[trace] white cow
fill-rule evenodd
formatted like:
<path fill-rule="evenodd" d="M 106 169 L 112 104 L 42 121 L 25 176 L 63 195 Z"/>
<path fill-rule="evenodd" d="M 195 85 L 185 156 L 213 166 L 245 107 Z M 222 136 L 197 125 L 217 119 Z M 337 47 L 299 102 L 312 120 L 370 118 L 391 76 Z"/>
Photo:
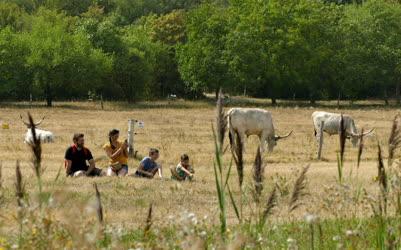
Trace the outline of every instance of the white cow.
<path fill-rule="evenodd" d="M 340 128 L 341 114 L 324 112 L 325 111 L 315 111 L 312 115 L 312 120 L 313 120 L 315 136 L 318 142 L 319 142 L 321 136 L 320 132 L 320 128 L 323 120 L 323 131 L 330 135 L 339 134 Z M 355 124 L 354 120 L 351 116 L 347 115 L 343 115 L 344 126 L 346 133 L 346 138 L 351 140 L 354 147 L 356 146 L 360 138 L 373 132 L 374 129 L 371 130 L 362 134 L 359 134 Z"/>
<path fill-rule="evenodd" d="M 35 129 L 36 136 L 41 142 L 46 143 L 50 143 L 54 142 L 54 136 L 52 132 L 44 130 L 38 129 L 36 127 L 40 125 L 43 121 L 45 118 L 44 116 L 39 122 L 35 123 Z M 21 115 L 20 114 L 20 118 L 23 123 L 27 126 L 27 133 L 26 131 L 24 142 L 29 144 L 33 143 L 33 136 L 30 123 L 24 121 Z"/>
<path fill-rule="evenodd" d="M 269 152 L 271 152 L 276 145 L 278 140 L 285 138 L 291 135 L 292 131 L 284 136 L 276 136 L 273 124 L 272 116 L 270 112 L 262 109 L 252 108 L 233 108 L 228 111 L 227 115 L 229 131 L 230 144 L 233 146 L 235 136 L 235 132 L 237 132 L 240 138 L 244 149 L 245 136 L 249 137 L 251 135 L 258 135 L 260 142 L 260 148 L 262 152 L 265 150 L 267 142 Z"/>

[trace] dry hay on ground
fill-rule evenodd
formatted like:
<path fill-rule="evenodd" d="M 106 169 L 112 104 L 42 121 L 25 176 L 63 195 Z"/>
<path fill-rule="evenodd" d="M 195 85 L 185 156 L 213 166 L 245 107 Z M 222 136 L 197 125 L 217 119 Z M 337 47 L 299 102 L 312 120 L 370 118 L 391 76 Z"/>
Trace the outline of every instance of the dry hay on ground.
<path fill-rule="evenodd" d="M 92 183 L 97 182 L 102 195 L 106 221 L 110 223 L 139 224 L 144 222 L 149 203 L 154 202 L 154 224 L 161 224 L 178 217 L 184 211 L 193 212 L 201 218 L 206 215 L 214 224 L 218 222 L 218 207 L 213 172 L 214 145 L 211 124 L 215 118 L 214 105 L 187 103 L 170 108 L 164 104 L 158 106 L 130 107 L 107 106 L 105 111 L 79 103 L 74 104 L 63 104 L 51 109 L 33 108 L 29 110 L 37 119 L 44 114 L 48 116 L 41 127 L 53 132 L 56 136 L 55 143 L 43 145 L 43 160 L 45 189 L 59 189 L 58 194 L 66 204 L 59 204 L 59 217 L 66 217 L 74 211 L 81 211 L 94 195 Z M 308 173 L 308 190 L 310 194 L 304 202 L 306 204 L 289 217 L 285 209 L 276 209 L 279 221 L 302 217 L 306 211 L 328 217 L 343 213 L 364 214 L 363 201 L 359 208 L 339 202 L 338 193 L 354 191 L 336 185 L 337 171 L 336 155 L 339 145 L 337 136 L 326 137 L 323 152 L 323 161 L 316 161 L 317 144 L 313 136 L 311 113 L 317 109 L 310 108 L 270 107 L 277 132 L 294 130 L 294 134 L 289 138 L 280 142 L 272 154 L 265 153 L 264 158 L 266 163 L 264 196 L 272 189 L 273 182 L 277 182 L 281 188 L 278 208 L 283 208 L 294 179 L 301 168 L 310 163 L 311 167 Z M 57 184 L 52 184 L 59 169 L 63 164 L 64 151 L 71 143 L 71 137 L 74 132 L 83 132 L 86 137 L 86 146 L 90 148 L 95 158 L 104 156 L 101 146 L 107 142 L 107 132 L 114 127 L 122 131 L 121 135 L 125 139 L 128 117 L 145 121 L 145 128 L 137 130 L 138 134 L 135 139 L 136 147 L 140 155 L 146 155 L 148 148 L 157 147 L 162 152 L 160 161 L 163 165 L 165 180 L 145 180 L 131 177 L 117 178 L 68 179 Z M 36 191 L 34 174 L 30 166 L 30 151 L 22 141 L 26 128 L 19 120 L 19 114 L 28 111 L 26 109 L 7 107 L 0 109 L 1 119 L 10 124 L 10 130 L 1 130 L 0 143 L 0 158 L 3 163 L 3 186 L 11 190 L 13 186 L 16 160 L 21 160 L 23 175 L 27 183 L 28 192 Z M 397 111 L 393 109 L 377 109 L 347 110 L 340 110 L 354 117 L 358 127 L 376 128 L 376 135 L 367 139 L 361 165 L 358 174 L 358 185 L 369 190 L 376 190 L 377 185 L 372 181 L 376 175 L 377 138 L 385 145 L 390 132 L 392 120 Z M 196 180 L 192 183 L 178 183 L 170 179 L 169 167 L 177 164 L 181 153 L 188 153 L 196 171 Z M 245 161 L 245 189 L 252 189 L 252 176 L 251 169 L 259 138 L 249 137 L 246 144 Z M 352 167 L 354 176 L 356 171 L 357 148 L 352 148 L 348 142 L 345 159 L 344 179 L 347 180 Z M 4 206 L 9 209 L 15 208 L 16 203 L 11 191 L 6 196 Z M 238 195 L 237 174 L 233 170 L 231 182 L 234 192 Z M 131 159 L 129 163 L 129 172 L 133 173 L 138 164 L 137 160 Z M 230 207 L 227 213 L 230 221 L 236 220 L 234 213 Z M 105 168 L 108 160 L 100 160 L 98 166 Z M 228 152 L 224 161 L 228 164 L 230 157 Z M 244 212 L 249 212 L 245 203 Z"/>

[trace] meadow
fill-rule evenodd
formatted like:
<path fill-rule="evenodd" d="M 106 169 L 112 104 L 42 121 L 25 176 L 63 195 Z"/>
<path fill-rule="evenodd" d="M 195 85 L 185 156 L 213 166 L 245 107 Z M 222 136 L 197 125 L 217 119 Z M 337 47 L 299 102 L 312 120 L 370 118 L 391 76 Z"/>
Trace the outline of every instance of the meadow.
<path fill-rule="evenodd" d="M 334 249 L 338 248 L 359 249 L 383 249 L 401 245 L 399 240 L 390 241 L 400 235 L 400 214 L 397 208 L 397 196 L 388 195 L 385 206 L 389 208 L 377 215 L 375 203 L 382 212 L 383 204 L 378 198 L 383 191 L 378 180 L 378 142 L 382 147 L 382 153 L 390 184 L 391 173 L 398 175 L 387 166 L 388 144 L 394 117 L 398 112 L 398 107 L 377 105 L 371 102 L 356 103 L 352 106 L 344 105 L 339 111 L 333 103 L 323 102 L 314 107 L 301 103 L 281 103 L 277 106 L 270 106 L 268 101 L 252 99 L 235 98 L 226 104 L 225 110 L 235 106 L 260 107 L 272 111 L 276 132 L 282 134 L 293 130 L 293 136 L 279 142 L 272 153 L 265 152 L 262 156 L 264 168 L 263 188 L 259 204 L 254 201 L 253 165 L 258 145 L 258 137 L 249 137 L 245 144 L 244 161 L 244 183 L 241 190 L 238 184 L 238 176 L 234 165 L 228 182 L 237 205 L 241 203 L 241 224 L 227 195 L 226 197 L 227 231 L 220 234 L 220 212 L 214 172 L 215 148 L 212 126 L 216 119 L 215 103 L 211 101 L 193 102 L 180 100 L 172 101 L 145 102 L 132 105 L 106 102 L 103 111 L 98 103 L 88 102 L 58 102 L 50 110 L 35 103 L 31 108 L 28 103 L 13 103 L 0 105 L 0 121 L 9 124 L 10 129 L 0 129 L 0 160 L 2 166 L 0 204 L 0 248 L 51 249 L 57 248 L 78 249 L 108 248 L 115 249 L 141 248 L 166 249 L 258 248 L 265 249 Z M 126 138 L 128 118 L 144 121 L 144 128 L 136 128 L 135 148 L 138 152 L 137 159 L 129 159 L 129 173 L 134 173 L 141 157 L 147 155 L 148 148 L 153 147 L 160 149 L 164 178 L 150 180 L 131 177 L 65 178 L 63 162 L 65 150 L 72 142 L 72 133 L 79 132 L 85 133 L 86 145 L 96 158 L 98 167 L 106 168 L 107 162 L 102 147 L 107 141 L 108 131 L 113 128 L 120 129 L 122 138 Z M 361 164 L 357 167 L 358 146 L 354 149 L 348 141 L 345 148 L 345 157 L 340 180 L 337 157 L 340 146 L 338 136 L 324 137 L 323 160 L 317 160 L 317 143 L 314 138 L 311 114 L 316 110 L 342 112 L 353 116 L 358 128 L 375 128 L 375 134 L 365 138 Z M 53 132 L 56 137 L 54 144 L 42 144 L 42 176 L 43 190 L 38 198 L 37 179 L 33 170 L 31 148 L 22 142 L 26 129 L 18 117 L 21 113 L 25 118 L 28 110 L 36 120 L 46 114 L 46 118 L 40 127 Z M 181 153 L 187 153 L 195 170 L 194 182 L 177 182 L 170 179 L 169 167 L 178 164 Z M 304 167 L 310 165 L 306 174 L 304 194 L 299 199 L 297 208 L 290 212 L 289 205 L 294 187 Z M 23 206 L 16 201 L 16 161 L 19 161 L 26 193 Z M 263 227 L 254 226 L 263 210 L 273 189 L 276 193 L 274 205 L 267 215 L 266 222 Z M 98 223 L 98 205 L 93 184 L 96 183 L 101 196 L 103 223 Z M 223 156 L 223 167 L 226 172 L 232 158 L 229 149 Z M 386 225 L 385 229 L 378 227 L 376 218 Z"/>

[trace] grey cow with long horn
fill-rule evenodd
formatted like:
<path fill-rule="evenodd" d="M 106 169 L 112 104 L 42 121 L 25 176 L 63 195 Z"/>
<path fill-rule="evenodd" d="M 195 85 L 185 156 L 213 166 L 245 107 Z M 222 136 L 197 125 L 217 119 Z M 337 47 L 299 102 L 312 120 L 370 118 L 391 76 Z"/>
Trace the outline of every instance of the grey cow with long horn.
<path fill-rule="evenodd" d="M 325 112 L 323 111 L 316 111 L 312 113 L 312 118 L 314 127 L 314 131 L 318 144 L 322 135 L 321 132 L 322 131 L 330 135 L 335 135 L 339 134 L 340 128 L 341 114 Z M 346 138 L 351 140 L 354 147 L 356 147 L 361 137 L 368 135 L 374 132 L 374 129 L 370 129 L 369 131 L 363 133 L 359 133 L 354 121 L 353 117 L 343 114 L 343 121 L 344 127 L 346 134 Z M 323 123 L 323 129 L 320 128 Z"/>

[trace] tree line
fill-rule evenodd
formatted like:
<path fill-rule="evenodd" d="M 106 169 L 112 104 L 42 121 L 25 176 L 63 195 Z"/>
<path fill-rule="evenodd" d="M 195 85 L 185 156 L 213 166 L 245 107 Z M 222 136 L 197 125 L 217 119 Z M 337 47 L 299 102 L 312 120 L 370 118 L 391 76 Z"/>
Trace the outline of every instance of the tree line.
<path fill-rule="evenodd" d="M 326 100 L 341 98 L 351 100 L 371 98 L 380 98 L 387 102 L 390 97 L 400 101 L 401 67 L 401 3 L 393 0 L 347 1 L 300 0 L 205 0 L 0 0 L 0 100 L 28 100 L 32 94 L 35 99 L 45 100 L 49 107 L 54 100 L 85 99 L 89 96 L 132 102 L 143 99 L 163 98 L 170 94 L 185 98 L 201 98 L 205 92 L 216 92 L 221 87 L 225 92 L 272 99 L 273 104 L 278 99 Z"/>

